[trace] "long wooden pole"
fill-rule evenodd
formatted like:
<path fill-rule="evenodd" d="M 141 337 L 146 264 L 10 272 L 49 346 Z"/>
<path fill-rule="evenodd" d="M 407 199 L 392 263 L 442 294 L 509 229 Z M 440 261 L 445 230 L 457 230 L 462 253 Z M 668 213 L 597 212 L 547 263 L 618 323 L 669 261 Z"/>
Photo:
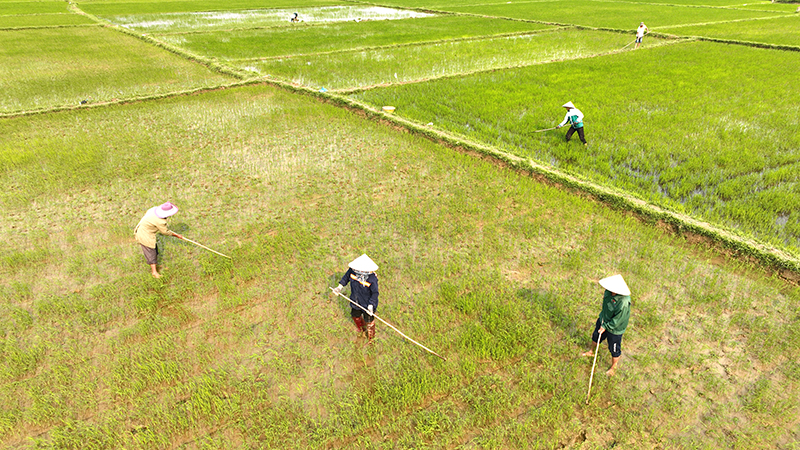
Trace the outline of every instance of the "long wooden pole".
<path fill-rule="evenodd" d="M 223 254 L 192 240 L 182 236 L 179 238 L 202 248 L 229 259 L 233 259 L 231 257 Z"/>
<path fill-rule="evenodd" d="M 553 127 L 551 128 L 544 129 L 538 130 L 533 131 L 537 133 L 539 132 L 542 132 L 547 131 L 554 130 L 558 127 Z"/>
<path fill-rule="evenodd" d="M 598 335 L 598 340 L 594 356 L 594 360 L 590 377 L 589 386 L 587 394 L 586 404 L 588 405 L 589 401 L 592 384 L 594 369 L 595 371 L 595 367 L 597 356 L 599 349 L 600 339 L 600 335 Z"/>
<path fill-rule="evenodd" d="M 621 49 L 620 50 L 620 51 L 623 50 L 635 42 L 637 41 L 635 40 L 629 43 Z"/>
<path fill-rule="evenodd" d="M 372 316 L 380 321 L 394 330 L 406 339 L 417 345 L 432 354 L 446 361 L 446 358 L 445 358 L 421 344 L 403 333 L 395 327 L 378 316 L 373 313 Z M 349 298 L 339 292 L 336 292 L 334 288 L 329 287 L 335 294 L 340 296 L 344 298 L 349 302 L 354 305 L 366 312 L 370 313 L 360 305 L 354 302 Z"/>

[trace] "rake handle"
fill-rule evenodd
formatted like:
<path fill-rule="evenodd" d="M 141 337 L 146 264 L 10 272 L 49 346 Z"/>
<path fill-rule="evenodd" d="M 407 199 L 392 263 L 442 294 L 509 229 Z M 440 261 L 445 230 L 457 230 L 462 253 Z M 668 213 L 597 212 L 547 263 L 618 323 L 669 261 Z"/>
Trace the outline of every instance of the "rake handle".
<path fill-rule="evenodd" d="M 192 240 L 182 236 L 180 236 L 180 240 L 184 240 L 211 252 L 229 259 L 233 259 L 231 257 L 223 254 Z"/>
<path fill-rule="evenodd" d="M 414 340 L 403 333 L 395 327 L 378 316 L 374 313 L 372 313 L 372 316 L 391 328 L 402 336 L 406 339 L 417 345 L 432 354 L 440 358 L 445 361 L 447 361 L 447 359 Z M 328 288 L 335 293 L 335 294 L 344 298 L 349 302 L 367 313 L 368 311 L 360 305 L 354 302 L 340 292 L 336 292 L 334 288 L 330 287 Z"/>
<path fill-rule="evenodd" d="M 590 396 L 593 378 L 593 375 L 595 368 L 597 356 L 599 350 L 600 338 L 600 333 L 598 336 L 598 340 L 594 354 L 594 359 L 591 373 L 590 378 L 587 394 L 586 404 L 588 405 Z"/>

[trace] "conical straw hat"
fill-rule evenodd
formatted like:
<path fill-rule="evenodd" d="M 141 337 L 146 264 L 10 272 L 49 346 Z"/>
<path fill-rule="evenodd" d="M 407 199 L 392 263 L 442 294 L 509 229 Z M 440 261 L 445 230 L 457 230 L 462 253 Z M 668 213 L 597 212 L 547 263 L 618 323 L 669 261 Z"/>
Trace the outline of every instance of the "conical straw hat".
<path fill-rule="evenodd" d="M 363 254 L 348 264 L 351 269 L 362 272 L 374 272 L 378 270 L 378 265 L 365 254 Z"/>
<path fill-rule="evenodd" d="M 621 275 L 618 274 L 599 280 L 599 284 L 606 289 L 616 294 L 624 295 L 629 296 L 631 293 L 629 288 Z"/>
<path fill-rule="evenodd" d="M 568 108 L 575 108 L 573 103 L 570 101 L 561 106 L 563 107 Z"/>

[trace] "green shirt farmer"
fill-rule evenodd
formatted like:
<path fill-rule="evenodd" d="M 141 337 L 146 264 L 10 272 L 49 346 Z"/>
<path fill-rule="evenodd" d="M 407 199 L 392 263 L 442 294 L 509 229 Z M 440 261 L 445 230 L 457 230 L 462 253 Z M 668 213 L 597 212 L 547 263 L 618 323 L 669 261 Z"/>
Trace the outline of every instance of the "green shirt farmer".
<path fill-rule="evenodd" d="M 602 309 L 595 325 L 589 351 L 582 354 L 586 356 L 594 356 L 593 352 L 603 340 L 607 340 L 613 363 L 606 373 L 609 377 L 615 374 L 621 354 L 621 347 L 622 337 L 629 323 L 631 301 L 630 296 L 630 290 L 621 275 L 615 275 L 598 281 L 605 290 L 603 300 Z"/>

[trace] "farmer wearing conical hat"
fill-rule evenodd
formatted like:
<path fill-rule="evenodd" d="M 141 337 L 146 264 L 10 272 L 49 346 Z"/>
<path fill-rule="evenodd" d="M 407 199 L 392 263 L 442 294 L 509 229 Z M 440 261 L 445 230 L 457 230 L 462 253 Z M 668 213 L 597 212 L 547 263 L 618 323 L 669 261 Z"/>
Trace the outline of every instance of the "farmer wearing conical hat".
<path fill-rule="evenodd" d="M 145 258 L 151 269 L 152 276 L 156 278 L 161 278 L 157 268 L 158 252 L 156 242 L 157 233 L 182 239 L 182 236 L 168 229 L 167 224 L 167 218 L 177 213 L 178 208 L 169 201 L 159 206 L 149 209 L 134 229 L 135 239 L 140 245 Z"/>
<path fill-rule="evenodd" d="M 588 145 L 584 135 L 583 113 L 575 107 L 571 101 L 561 106 L 567 109 L 567 112 L 564 119 L 556 128 L 560 128 L 570 122 L 570 128 L 566 134 L 566 141 L 569 142 L 573 134 L 577 131 L 580 139 L 584 145 Z"/>
<path fill-rule="evenodd" d="M 594 356 L 593 350 L 597 348 L 599 342 L 607 340 L 612 359 L 612 363 L 605 375 L 611 376 L 615 374 L 621 354 L 621 347 L 622 337 L 627 327 L 630 315 L 630 290 L 621 275 L 615 275 L 610 277 L 599 280 L 599 284 L 605 289 L 601 313 L 597 319 L 590 346 L 590 350 L 584 353 L 583 356 Z"/>
<path fill-rule="evenodd" d="M 351 315 L 359 333 L 367 332 L 368 344 L 375 336 L 375 324 L 373 314 L 377 312 L 379 291 L 378 290 L 378 280 L 375 273 L 378 267 L 366 254 L 362 255 L 351 262 L 347 271 L 341 279 L 338 287 L 333 290 L 338 295 L 349 282 L 351 286 L 350 299 L 362 308 L 351 304 Z"/>

